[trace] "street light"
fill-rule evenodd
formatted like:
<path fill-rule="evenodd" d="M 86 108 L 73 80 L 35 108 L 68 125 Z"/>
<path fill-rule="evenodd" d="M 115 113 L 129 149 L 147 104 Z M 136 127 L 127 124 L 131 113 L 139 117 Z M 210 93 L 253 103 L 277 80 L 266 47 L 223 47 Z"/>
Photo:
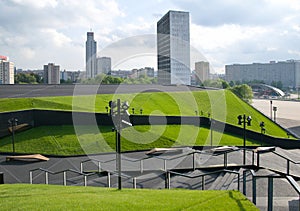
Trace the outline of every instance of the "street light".
<path fill-rule="evenodd" d="M 270 117 L 272 121 L 272 103 L 273 103 L 271 99 L 270 102 Z"/>
<path fill-rule="evenodd" d="M 265 127 L 265 123 L 263 122 L 260 123 L 261 133 L 261 145 L 262 147 L 263 139 L 263 133 L 264 135 L 266 131 Z"/>
<path fill-rule="evenodd" d="M 273 107 L 274 115 L 274 122 L 276 122 L 276 115 L 277 107 L 275 106 Z"/>
<path fill-rule="evenodd" d="M 243 145 L 244 149 L 243 150 L 243 165 L 245 165 L 246 157 L 246 153 L 245 149 L 246 145 L 246 123 L 247 125 L 247 126 L 251 126 L 251 122 L 252 120 L 251 116 L 246 117 L 245 113 L 244 115 L 240 115 L 236 118 L 238 118 L 238 124 L 241 125 L 243 124 L 244 133 L 243 134 Z"/>
<path fill-rule="evenodd" d="M 15 132 L 16 128 L 14 127 L 16 127 L 18 123 L 18 119 L 14 118 L 12 118 L 8 120 L 9 126 L 9 128 L 8 128 L 12 135 L 12 142 L 13 154 L 15 154 L 15 139 L 14 135 L 15 137 Z"/>
<path fill-rule="evenodd" d="M 126 101 L 121 104 L 120 98 L 116 100 L 118 101 L 110 101 L 109 103 L 110 111 L 110 115 L 111 115 L 113 119 L 115 124 L 116 138 L 116 167 L 118 170 L 118 189 L 120 190 L 122 189 L 121 172 L 121 131 L 124 126 L 131 126 L 133 125 L 129 122 L 129 117 L 130 115 L 128 111 L 129 105 Z"/>
<path fill-rule="evenodd" d="M 211 138 L 210 142 L 212 142 L 210 144 L 212 147 L 213 143 L 213 126 L 215 122 L 212 118 L 209 119 L 210 123 L 210 138 Z"/>

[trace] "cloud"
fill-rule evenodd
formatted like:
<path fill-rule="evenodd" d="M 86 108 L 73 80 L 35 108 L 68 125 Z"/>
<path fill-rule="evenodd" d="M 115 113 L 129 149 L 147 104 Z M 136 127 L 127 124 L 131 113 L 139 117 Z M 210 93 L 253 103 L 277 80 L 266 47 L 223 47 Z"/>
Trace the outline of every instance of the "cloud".
<path fill-rule="evenodd" d="M 8 55 L 18 68 L 41 68 L 45 63 L 54 62 L 60 65 L 64 69 L 84 69 L 86 32 L 92 29 L 95 33 L 95 38 L 98 44 L 99 51 L 125 38 L 156 33 L 156 22 L 169 10 L 184 10 L 190 12 L 191 22 L 190 29 L 191 45 L 203 54 L 216 70 L 223 70 L 225 64 L 240 63 L 265 62 L 273 60 L 299 59 L 300 27 L 300 0 L 247 0 L 243 1 L 229 0 L 185 0 L 163 1 L 159 0 L 147 1 L 139 4 L 134 0 L 123 1 L 119 0 L 106 1 L 102 0 L 46 0 L 42 1 L 26 0 L 7 0 L 1 2 L 0 13 L 1 22 L 0 29 L 0 54 Z M 153 43 L 148 43 L 142 40 L 135 40 L 131 45 L 142 45 L 153 48 Z M 157 68 L 153 61 L 146 62 L 144 66 L 152 66 Z M 133 40 L 127 39 L 128 43 Z"/>
<path fill-rule="evenodd" d="M 51 0 L 40 1 L 28 0 L 9 0 L 1 3 L 0 12 L 0 18 L 2 21 L 0 28 L 0 36 L 1 34 L 0 47 L 1 51 L 10 56 L 11 60 L 15 60 L 15 66 L 25 68 L 41 68 L 44 63 L 50 61 L 58 63 L 65 68 L 70 69 L 84 69 L 84 45 L 86 37 L 86 33 L 90 28 L 98 30 L 104 29 L 104 31 L 111 32 L 110 27 L 115 24 L 115 19 L 124 17 L 125 15 L 116 1 L 94 0 L 77 1 L 69 0 L 63 0 L 59 1 Z M 35 58 L 29 61 L 28 58 Z"/>

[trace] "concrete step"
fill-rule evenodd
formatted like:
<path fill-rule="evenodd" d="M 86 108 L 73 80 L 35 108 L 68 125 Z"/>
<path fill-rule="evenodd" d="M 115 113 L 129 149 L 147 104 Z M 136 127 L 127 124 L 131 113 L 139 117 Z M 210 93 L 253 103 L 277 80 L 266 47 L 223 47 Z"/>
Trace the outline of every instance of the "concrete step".
<path fill-rule="evenodd" d="M 225 174 L 225 172 L 221 172 L 218 177 L 217 177 L 209 188 L 211 190 L 217 190 L 217 188 L 218 184 L 222 181 Z"/>

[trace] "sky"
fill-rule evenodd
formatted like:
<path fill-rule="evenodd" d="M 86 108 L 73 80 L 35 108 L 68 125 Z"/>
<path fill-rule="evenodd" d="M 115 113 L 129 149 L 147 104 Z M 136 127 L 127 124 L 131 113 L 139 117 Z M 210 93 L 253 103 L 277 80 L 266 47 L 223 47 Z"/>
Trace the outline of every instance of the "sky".
<path fill-rule="evenodd" d="M 155 50 L 156 23 L 162 16 L 170 10 L 182 10 L 190 13 L 190 46 L 205 58 L 216 72 L 224 74 L 225 64 L 279 61 L 293 59 L 300 60 L 300 1 L 296 0 L 187 0 L 175 0 L 171 1 L 165 0 L 140 1 L 132 0 L 45 0 L 40 1 L 32 0 L 2 0 L 0 10 L 0 55 L 8 56 L 18 69 L 42 69 L 44 64 L 52 62 L 61 66 L 61 70 L 85 70 L 85 49 L 86 33 L 91 30 L 95 32 L 95 39 L 98 45 L 98 56 L 105 56 L 111 47 L 119 43 L 129 45 L 142 37 L 148 37 L 152 42 L 139 42 L 140 47 L 144 47 L 133 54 L 129 51 L 120 49 L 124 55 L 121 60 L 112 59 L 114 69 L 129 69 L 149 66 L 157 69 Z M 191 63 L 191 70 L 195 65 Z"/>

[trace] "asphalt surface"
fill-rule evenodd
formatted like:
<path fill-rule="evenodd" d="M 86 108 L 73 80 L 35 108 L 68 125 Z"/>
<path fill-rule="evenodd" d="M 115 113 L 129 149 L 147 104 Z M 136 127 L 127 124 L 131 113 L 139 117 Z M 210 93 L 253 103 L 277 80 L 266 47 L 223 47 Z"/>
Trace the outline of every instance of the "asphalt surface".
<path fill-rule="evenodd" d="M 14 84 L 16 85 L 0 85 L 0 98 L 24 98 L 35 97 L 58 96 L 86 95 L 99 94 L 129 93 L 152 92 L 167 92 L 190 91 L 198 91 L 203 89 L 197 87 L 180 85 L 176 86 L 166 86 L 154 84 L 146 85 L 128 85 L 124 84 L 118 85 L 20 85 Z"/>

